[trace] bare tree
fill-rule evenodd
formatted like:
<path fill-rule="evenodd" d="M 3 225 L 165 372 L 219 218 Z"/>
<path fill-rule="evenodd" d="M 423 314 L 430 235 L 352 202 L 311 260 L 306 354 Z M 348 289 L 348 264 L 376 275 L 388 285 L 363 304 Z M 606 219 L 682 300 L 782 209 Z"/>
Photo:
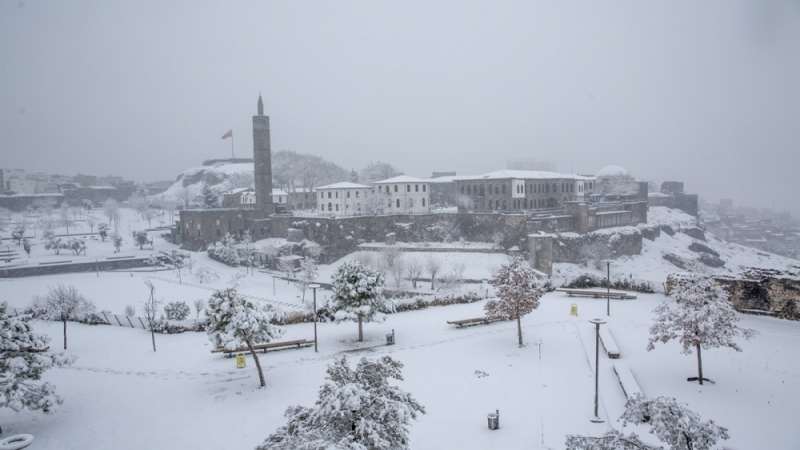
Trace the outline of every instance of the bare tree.
<path fill-rule="evenodd" d="M 90 227 L 90 232 L 93 233 L 93 228 L 96 223 L 97 223 L 97 219 L 87 214 L 86 218 L 86 222 Z"/>
<path fill-rule="evenodd" d="M 204 310 L 206 306 L 206 301 L 203 299 L 198 299 L 194 300 L 194 305 L 196 312 L 196 319 L 199 319 L 199 316 L 200 312 Z"/>
<path fill-rule="evenodd" d="M 67 234 L 69 234 L 69 227 L 74 223 L 72 219 L 72 213 L 70 209 L 66 203 L 63 203 L 59 210 L 59 216 L 61 224 L 66 227 Z"/>
<path fill-rule="evenodd" d="M 464 281 L 464 274 L 467 268 L 466 262 L 460 259 L 457 259 L 451 262 L 451 272 L 455 280 L 460 283 Z"/>
<path fill-rule="evenodd" d="M 497 290 L 498 299 L 488 301 L 483 308 L 488 316 L 493 318 L 516 319 L 518 327 L 518 335 L 519 347 L 523 346 L 521 326 L 521 317 L 531 312 L 539 306 L 540 299 L 544 291 L 536 285 L 536 277 L 535 272 L 523 258 L 516 256 L 508 263 L 501 266 L 491 283 Z"/>
<path fill-rule="evenodd" d="M 440 259 L 433 254 L 429 254 L 426 258 L 425 263 L 425 267 L 428 273 L 431 277 L 431 290 L 435 290 L 435 281 L 437 274 L 442 270 L 442 264 Z"/>
<path fill-rule="evenodd" d="M 109 220 L 109 224 L 112 224 L 116 230 L 120 229 L 119 228 L 119 222 L 120 218 L 119 213 L 119 203 L 115 200 L 109 197 L 103 204 L 103 209 L 104 213 Z"/>
<path fill-rule="evenodd" d="M 417 283 L 419 279 L 422 275 L 424 268 L 422 261 L 417 257 L 411 257 L 406 260 L 406 272 L 407 276 L 412 282 L 414 289 L 418 288 L 417 287 Z"/>
<path fill-rule="evenodd" d="M 95 309 L 94 303 L 82 296 L 74 286 L 66 286 L 60 283 L 55 287 L 50 287 L 48 292 L 44 297 L 38 296 L 34 296 L 32 307 L 35 315 L 50 320 L 58 320 L 63 323 L 64 349 L 67 349 L 67 321 L 84 317 L 88 314 L 92 313 Z"/>
<path fill-rule="evenodd" d="M 318 272 L 316 263 L 314 259 L 310 257 L 304 257 L 300 264 L 300 275 L 298 285 L 303 294 L 302 301 L 305 302 L 305 294 L 308 287 L 318 276 Z"/>
<path fill-rule="evenodd" d="M 145 283 L 149 290 L 149 298 L 144 303 L 144 310 L 145 318 L 150 329 L 153 348 L 154 352 L 156 352 L 156 346 L 154 334 L 154 327 L 157 321 L 157 317 L 158 311 L 161 301 L 157 300 L 155 296 L 155 288 L 151 281 L 147 280 Z"/>
<path fill-rule="evenodd" d="M 287 276 L 287 285 L 289 279 L 294 278 L 295 271 L 295 267 L 294 260 L 289 257 L 279 257 L 278 260 L 278 270 Z"/>
<path fill-rule="evenodd" d="M 378 161 L 376 162 L 370 162 L 361 172 L 360 177 L 363 183 L 371 184 L 377 181 L 388 179 L 402 174 L 397 169 L 390 164 Z"/>

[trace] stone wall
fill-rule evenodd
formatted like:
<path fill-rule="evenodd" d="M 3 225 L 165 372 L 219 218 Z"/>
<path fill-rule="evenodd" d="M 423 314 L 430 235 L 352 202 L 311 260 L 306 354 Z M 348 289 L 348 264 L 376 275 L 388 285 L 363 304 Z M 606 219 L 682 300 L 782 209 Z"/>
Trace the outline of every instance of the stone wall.
<path fill-rule="evenodd" d="M 674 209 L 678 209 L 694 216 L 698 216 L 698 203 L 699 199 L 697 194 L 692 194 L 677 193 L 670 195 L 649 196 L 648 203 L 651 206 L 662 206 Z"/>
<path fill-rule="evenodd" d="M 128 269 L 133 268 L 148 267 L 149 258 L 143 258 L 136 258 L 82 262 L 58 264 L 21 266 L 4 269 L 0 269 L 0 278 L 13 278 L 57 274 L 84 272 L 89 272 Z"/>
<path fill-rule="evenodd" d="M 726 287 L 734 307 L 738 310 L 749 313 L 761 312 L 778 317 L 796 320 L 800 320 L 800 281 L 796 276 L 785 276 L 776 273 L 771 275 L 761 272 L 756 273 L 752 272 L 741 278 L 720 277 L 716 280 Z"/>
<path fill-rule="evenodd" d="M 43 201 L 50 200 L 54 202 L 57 207 L 64 201 L 64 194 L 38 194 L 35 195 L 4 196 L 0 195 L 0 207 L 8 209 L 12 211 L 21 211 L 38 201 Z"/>
<path fill-rule="evenodd" d="M 532 267 L 551 276 L 553 263 L 566 262 L 576 262 L 580 260 L 582 249 L 586 246 L 598 243 L 608 246 L 614 257 L 629 255 L 637 255 L 641 253 L 643 236 L 642 229 L 633 227 L 621 227 L 612 229 L 597 231 L 582 235 L 575 233 L 564 233 L 534 234 L 528 236 L 528 260 Z M 653 230 L 647 229 L 650 236 L 654 234 Z"/>

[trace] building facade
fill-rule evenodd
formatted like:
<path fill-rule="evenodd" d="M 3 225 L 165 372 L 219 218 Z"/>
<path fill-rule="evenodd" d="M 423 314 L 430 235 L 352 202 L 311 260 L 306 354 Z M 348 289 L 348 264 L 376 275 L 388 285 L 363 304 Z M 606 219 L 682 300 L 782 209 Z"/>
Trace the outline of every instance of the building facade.
<path fill-rule="evenodd" d="M 459 211 L 503 211 L 526 210 L 563 207 L 567 202 L 584 200 L 595 191 L 597 180 L 593 177 L 551 172 L 502 170 L 483 175 L 459 177 L 455 180 L 457 201 Z"/>
<path fill-rule="evenodd" d="M 319 187 L 315 189 L 315 195 L 317 198 L 318 212 L 323 215 L 346 216 L 361 215 L 365 214 L 366 209 L 364 204 L 367 200 L 368 194 L 373 188 L 364 185 L 347 182 L 341 182 Z"/>
<path fill-rule="evenodd" d="M 387 207 L 383 209 L 386 214 L 412 214 L 427 213 L 431 211 L 430 198 L 430 181 L 403 175 L 397 177 L 375 182 L 374 185 L 377 190 L 387 197 Z"/>

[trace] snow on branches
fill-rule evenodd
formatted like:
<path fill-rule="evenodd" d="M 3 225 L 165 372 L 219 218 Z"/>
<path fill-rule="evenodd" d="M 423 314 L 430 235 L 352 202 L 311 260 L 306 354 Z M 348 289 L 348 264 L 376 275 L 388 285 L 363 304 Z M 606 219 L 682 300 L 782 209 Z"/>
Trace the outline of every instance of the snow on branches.
<path fill-rule="evenodd" d="M 63 323 L 64 345 L 64 349 L 67 349 L 67 321 L 82 318 L 95 311 L 95 306 L 93 302 L 87 299 L 73 286 L 67 286 L 60 283 L 55 287 L 50 287 L 48 293 L 44 296 L 34 296 L 32 304 L 32 309 L 36 316 L 49 320 L 60 321 Z"/>
<path fill-rule="evenodd" d="M 387 356 L 374 361 L 362 357 L 355 370 L 351 369 L 345 356 L 328 365 L 328 382 L 320 388 L 318 398 L 314 407 L 291 406 L 286 410 L 287 424 L 268 437 L 256 450 L 331 449 L 366 450 L 371 449 L 409 449 L 409 427 L 411 419 L 416 419 L 419 413 L 425 414 L 425 409 L 409 393 L 389 384 L 389 379 L 403 380 L 401 373 L 402 363 Z"/>
<path fill-rule="evenodd" d="M 7 313 L 8 304 L 4 302 L 0 306 L 0 407 L 7 407 L 17 412 L 24 409 L 50 411 L 63 402 L 55 393 L 54 386 L 48 383 L 40 384 L 31 383 L 30 380 L 39 380 L 45 370 L 55 366 L 71 365 L 76 359 L 67 353 L 50 354 L 43 351 L 47 350 L 48 337 L 32 333 L 29 316 L 12 316 Z"/>
<path fill-rule="evenodd" d="M 748 340 L 755 335 L 755 331 L 739 327 L 737 324 L 740 318 L 730 302 L 727 292 L 711 276 L 694 274 L 675 278 L 675 284 L 671 289 L 671 296 L 676 299 L 673 307 L 667 300 L 655 309 L 654 322 L 650 329 L 651 336 L 647 346 L 648 351 L 653 350 L 656 342 L 665 343 L 673 339 L 678 339 L 682 345 L 684 354 L 691 354 L 693 349 L 697 351 L 699 384 L 703 384 L 701 349 L 727 347 L 738 351 L 742 351 L 733 338 L 741 336 Z"/>
<path fill-rule="evenodd" d="M 268 343 L 283 335 L 283 329 L 270 323 L 274 315 L 264 307 L 239 296 L 234 288 L 214 293 L 208 303 L 206 314 L 208 318 L 208 324 L 207 333 L 215 348 L 232 350 L 244 346 L 248 347 L 254 359 L 259 375 L 260 387 L 266 386 L 262 369 L 258 358 L 252 345 L 263 343 Z"/>
<path fill-rule="evenodd" d="M 672 398 L 662 396 L 648 401 L 639 393 L 628 400 L 625 411 L 621 417 L 624 426 L 630 424 L 651 426 L 650 434 L 654 434 L 662 442 L 667 443 L 670 450 L 711 450 L 719 439 L 729 439 L 728 430 L 715 424 L 713 420 L 703 422 L 698 414 Z M 613 430 L 600 437 L 594 437 L 571 435 L 567 437 L 566 444 L 567 450 L 647 450 L 656 448 L 642 442 L 634 432 L 627 436 L 617 430 Z"/>
<path fill-rule="evenodd" d="M 503 265 L 499 268 L 490 282 L 496 289 L 498 299 L 488 301 L 485 305 L 484 310 L 489 318 L 517 319 L 519 347 L 523 345 L 521 326 L 521 317 L 528 314 L 538 307 L 544 290 L 537 286 L 537 280 L 536 273 L 523 258 L 516 256 L 508 263 Z"/>
<path fill-rule="evenodd" d="M 357 321 L 359 325 L 359 342 L 363 341 L 363 333 L 362 322 L 383 322 L 386 317 L 385 313 L 393 311 L 393 304 L 385 299 L 382 292 L 385 284 L 384 275 L 380 272 L 369 268 L 356 261 L 341 264 L 333 276 L 332 285 L 333 295 L 329 303 L 330 310 L 334 312 L 334 316 L 337 323 L 344 321 Z"/>

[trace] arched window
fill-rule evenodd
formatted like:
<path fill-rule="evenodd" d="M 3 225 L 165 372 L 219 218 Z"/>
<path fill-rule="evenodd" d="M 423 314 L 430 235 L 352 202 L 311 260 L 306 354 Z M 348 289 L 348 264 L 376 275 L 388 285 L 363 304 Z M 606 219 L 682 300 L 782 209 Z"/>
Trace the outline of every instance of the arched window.
<path fill-rule="evenodd" d="M 328 211 L 332 211 L 332 204 L 330 201 L 328 204 Z"/>
<path fill-rule="evenodd" d="M 507 209 L 507 205 L 505 200 L 503 200 L 502 203 L 502 209 L 505 210 Z"/>
<path fill-rule="evenodd" d="M 335 206 L 335 210 L 338 211 L 339 211 L 339 206 L 338 202 Z"/>
<path fill-rule="evenodd" d="M 497 200 L 495 202 L 495 209 L 499 209 L 500 207 L 500 202 L 501 201 Z"/>

